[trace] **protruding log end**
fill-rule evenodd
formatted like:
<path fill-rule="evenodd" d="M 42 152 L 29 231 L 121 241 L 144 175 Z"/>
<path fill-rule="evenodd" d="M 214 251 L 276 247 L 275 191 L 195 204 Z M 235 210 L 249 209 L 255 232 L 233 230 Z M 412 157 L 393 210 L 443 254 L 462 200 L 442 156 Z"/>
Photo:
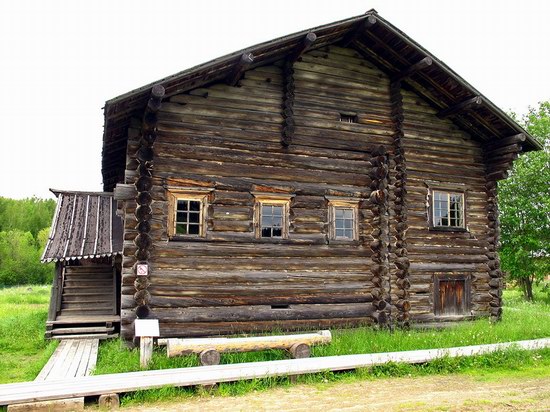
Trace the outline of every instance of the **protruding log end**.
<path fill-rule="evenodd" d="M 248 52 L 249 53 L 243 53 L 240 60 L 240 64 L 243 65 L 249 65 L 253 63 L 254 61 L 254 56 L 252 53 Z"/>
<path fill-rule="evenodd" d="M 146 305 L 141 305 L 136 308 L 135 312 L 138 318 L 141 319 L 147 318 L 150 316 L 151 312 L 150 308 Z"/>
<path fill-rule="evenodd" d="M 289 350 L 290 353 L 293 358 L 298 359 L 306 358 L 310 357 L 311 353 L 311 351 L 310 346 L 304 343 L 296 343 L 291 346 Z"/>
<path fill-rule="evenodd" d="M 111 393 L 109 394 L 104 394 L 99 396 L 98 403 L 100 409 L 105 409 L 109 410 L 114 409 L 118 409 L 120 406 L 120 402 L 119 395 L 115 393 Z"/>
<path fill-rule="evenodd" d="M 165 93 L 165 89 L 161 84 L 157 84 L 153 86 L 151 92 L 151 97 L 155 98 L 156 99 L 161 99 L 164 97 Z"/>
<path fill-rule="evenodd" d="M 364 21 L 363 25 L 362 25 L 364 29 L 368 29 L 376 24 L 377 20 L 375 16 L 372 15 L 368 15 Z"/>
<path fill-rule="evenodd" d="M 213 349 L 204 349 L 199 355 L 199 357 L 201 365 L 205 366 L 212 365 L 218 365 L 220 362 L 220 358 L 221 358 L 220 354 L 217 350 Z"/>
<path fill-rule="evenodd" d="M 309 32 L 306 36 L 304 42 L 307 47 L 311 46 L 316 40 L 317 39 L 317 35 L 314 33 L 313 32 Z"/>

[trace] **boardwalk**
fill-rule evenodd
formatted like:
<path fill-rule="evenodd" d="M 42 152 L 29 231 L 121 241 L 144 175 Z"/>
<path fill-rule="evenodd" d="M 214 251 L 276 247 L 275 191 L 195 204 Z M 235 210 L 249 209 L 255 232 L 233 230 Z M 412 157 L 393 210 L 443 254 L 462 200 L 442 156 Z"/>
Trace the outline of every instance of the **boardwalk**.
<path fill-rule="evenodd" d="M 49 381 L 79 377 L 89 376 L 95 367 L 97 358 L 99 339 L 69 339 L 61 341 L 59 345 L 37 377 L 34 381 Z"/>
<path fill-rule="evenodd" d="M 80 377 L 53 381 L 31 382 L 0 385 L 0 405 L 15 404 L 20 403 L 117 393 L 170 386 L 180 387 L 257 378 L 312 373 L 330 370 L 346 370 L 384 364 L 388 362 L 424 363 L 445 356 L 453 357 L 478 355 L 514 347 L 522 349 L 537 349 L 550 347 L 550 338 L 534 340 L 441 349 L 420 350 L 415 351 L 352 355 L 234 364 L 147 371 Z"/>

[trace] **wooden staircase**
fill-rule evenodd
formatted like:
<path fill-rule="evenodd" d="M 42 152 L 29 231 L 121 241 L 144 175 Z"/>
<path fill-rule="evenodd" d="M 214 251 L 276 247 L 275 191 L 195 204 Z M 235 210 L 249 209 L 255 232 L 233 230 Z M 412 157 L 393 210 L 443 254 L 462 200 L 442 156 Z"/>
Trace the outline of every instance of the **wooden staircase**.
<path fill-rule="evenodd" d="M 46 327 L 46 338 L 60 339 L 79 338 L 96 338 L 103 339 L 117 336 L 116 327 L 121 320 L 117 313 L 117 303 L 116 273 L 112 265 L 95 265 L 91 266 L 65 266 L 60 269 L 52 290 L 52 300 L 50 306 L 50 311 Z"/>

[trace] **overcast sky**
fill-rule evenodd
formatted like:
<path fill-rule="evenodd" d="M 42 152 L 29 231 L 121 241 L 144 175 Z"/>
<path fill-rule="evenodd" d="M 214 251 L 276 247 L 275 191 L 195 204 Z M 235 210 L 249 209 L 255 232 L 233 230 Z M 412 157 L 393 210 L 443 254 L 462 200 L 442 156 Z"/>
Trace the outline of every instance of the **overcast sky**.
<path fill-rule="evenodd" d="M 309 28 L 360 14 L 372 8 L 443 61 L 502 109 L 523 113 L 540 101 L 550 99 L 550 54 L 548 44 L 550 37 L 550 0 L 507 1 L 503 0 L 403 1 L 392 0 L 352 1 L 339 0 L 325 1 L 276 0 L 180 1 L 147 0 L 117 1 L 47 1 L 5 0 L 0 3 L 0 105 L 2 154 L 0 162 L 0 196 L 20 198 L 29 196 L 50 197 L 49 188 L 80 190 L 101 190 L 101 146 L 103 127 L 103 104 L 107 100 L 181 70 L 257 43 Z"/>

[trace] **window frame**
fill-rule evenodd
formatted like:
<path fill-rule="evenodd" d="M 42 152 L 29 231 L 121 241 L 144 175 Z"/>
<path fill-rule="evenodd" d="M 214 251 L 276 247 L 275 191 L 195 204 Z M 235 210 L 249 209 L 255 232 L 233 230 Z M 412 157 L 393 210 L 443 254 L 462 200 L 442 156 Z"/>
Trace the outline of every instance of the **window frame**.
<path fill-rule="evenodd" d="M 359 240 L 359 224 L 358 220 L 360 199 L 354 198 L 346 198 L 326 196 L 325 197 L 328 201 L 328 224 L 329 240 L 333 241 L 352 242 Z M 336 209 L 351 209 L 353 221 L 352 228 L 352 238 L 344 237 L 336 235 Z"/>
<path fill-rule="evenodd" d="M 428 190 L 427 202 L 428 204 L 428 217 L 429 229 L 435 231 L 460 232 L 468 232 L 467 219 L 467 192 L 464 186 L 459 184 L 446 184 L 430 182 L 427 182 Z M 461 204 L 462 210 L 462 226 L 441 226 L 435 225 L 435 192 L 444 193 L 447 195 L 448 203 L 450 208 L 450 195 L 459 195 L 463 198 Z"/>
<path fill-rule="evenodd" d="M 289 225 L 290 204 L 291 200 L 294 196 L 293 194 L 281 193 L 273 193 L 251 192 L 255 199 L 254 208 L 254 217 L 253 222 L 255 238 L 267 241 L 271 240 L 276 241 L 289 238 Z M 262 237 L 262 206 L 283 206 L 282 218 L 281 237 Z"/>
<path fill-rule="evenodd" d="M 168 207 L 167 233 L 170 240 L 183 239 L 197 239 L 206 237 L 207 226 L 208 198 L 213 189 L 188 188 L 172 187 L 166 187 L 169 206 Z M 200 202 L 199 221 L 199 234 L 180 234 L 176 233 L 177 207 L 178 200 L 192 201 L 196 201 Z"/>

